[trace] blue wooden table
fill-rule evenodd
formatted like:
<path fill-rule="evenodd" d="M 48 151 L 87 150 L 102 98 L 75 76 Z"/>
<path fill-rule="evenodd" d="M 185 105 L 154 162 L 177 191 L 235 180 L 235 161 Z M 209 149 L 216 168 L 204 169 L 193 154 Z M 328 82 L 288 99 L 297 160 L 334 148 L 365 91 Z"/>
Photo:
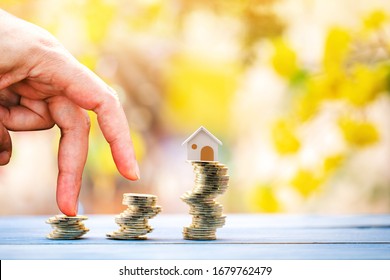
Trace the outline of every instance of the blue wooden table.
<path fill-rule="evenodd" d="M 4 260 L 17 259 L 38 259 L 42 260 L 53 259 L 111 259 L 115 260 L 124 259 L 136 259 L 140 260 L 151 259 L 192 259 L 196 260 L 213 259 L 267 259 L 272 260 L 283 259 L 287 260 L 294 259 L 306 260 L 311 259 L 365 259 L 385 259 L 390 260 L 390 215 L 323 216 L 311 215 L 258 215 L 228 214 L 226 225 L 217 231 L 217 241 L 189 241 L 182 238 L 182 227 L 190 224 L 191 216 L 187 215 L 176 215 L 160 214 L 148 222 L 156 229 L 148 235 L 148 240 L 141 240 L 123 241 L 106 239 L 105 234 L 118 228 L 114 221 L 114 215 L 90 215 L 85 224 L 90 230 L 81 240 L 49 240 L 44 237 L 51 231 L 51 227 L 44 222 L 49 216 L 6 216 L 0 217 L 0 259 Z"/>

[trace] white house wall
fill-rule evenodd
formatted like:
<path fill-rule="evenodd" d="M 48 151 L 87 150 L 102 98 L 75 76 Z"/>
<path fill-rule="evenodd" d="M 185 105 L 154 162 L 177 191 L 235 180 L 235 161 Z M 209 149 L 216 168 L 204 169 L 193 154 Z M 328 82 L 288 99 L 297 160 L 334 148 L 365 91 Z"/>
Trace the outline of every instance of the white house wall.
<path fill-rule="evenodd" d="M 218 143 L 213 139 L 206 133 L 202 131 L 201 131 L 196 135 L 188 142 L 187 143 L 187 158 L 188 160 L 199 161 L 200 159 L 201 153 L 201 149 L 205 146 L 210 146 L 214 151 L 214 161 L 218 161 Z M 193 143 L 197 145 L 197 149 L 192 149 L 192 148 Z"/>

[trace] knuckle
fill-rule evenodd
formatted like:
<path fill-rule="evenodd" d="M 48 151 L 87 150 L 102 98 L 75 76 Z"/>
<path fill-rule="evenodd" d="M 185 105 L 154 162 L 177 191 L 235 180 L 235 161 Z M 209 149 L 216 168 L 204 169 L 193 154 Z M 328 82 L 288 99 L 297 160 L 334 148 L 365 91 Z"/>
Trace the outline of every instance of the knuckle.
<path fill-rule="evenodd" d="M 83 129 L 88 130 L 89 132 L 91 125 L 91 121 L 86 111 L 83 112 L 82 122 L 81 124 Z"/>
<path fill-rule="evenodd" d="M 55 123 L 52 119 L 48 119 L 50 120 L 46 120 L 45 123 L 45 129 L 50 129 L 54 127 Z"/>

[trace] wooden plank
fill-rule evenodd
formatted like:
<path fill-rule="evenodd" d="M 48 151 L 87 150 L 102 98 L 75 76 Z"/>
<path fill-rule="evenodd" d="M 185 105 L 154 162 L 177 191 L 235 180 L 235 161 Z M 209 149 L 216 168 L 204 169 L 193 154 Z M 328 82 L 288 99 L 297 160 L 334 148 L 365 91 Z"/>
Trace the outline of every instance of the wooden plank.
<path fill-rule="evenodd" d="M 323 220 L 321 226 L 315 227 L 311 226 L 303 227 L 296 227 L 290 224 L 284 227 L 278 226 L 272 226 L 267 229 L 261 221 L 263 219 L 255 216 L 233 216 L 230 220 L 223 228 L 217 231 L 218 240 L 211 242 L 218 243 L 235 243 L 239 244 L 244 243 L 252 244 L 275 243 L 390 243 L 390 227 L 385 219 L 381 225 L 377 219 L 372 218 L 368 220 L 375 220 L 374 224 L 367 220 L 354 227 L 350 223 L 345 226 L 340 225 L 325 227 L 325 223 Z M 49 240 L 44 237 L 51 231 L 51 227 L 44 223 L 46 217 L 14 218 L 0 219 L 0 244 L 108 244 L 129 241 L 123 241 L 109 240 L 104 237 L 106 233 L 116 229 L 117 227 L 111 216 L 91 216 L 86 225 L 90 228 L 90 232 L 81 240 L 61 241 L 63 240 Z M 145 242 L 160 243 L 186 243 L 194 241 L 183 240 L 181 232 L 184 225 L 188 225 L 190 221 L 186 221 L 185 217 L 178 215 L 162 216 L 158 219 L 149 221 L 156 229 L 148 235 L 149 239 Z M 132 241 L 143 243 L 146 241 Z"/>
<path fill-rule="evenodd" d="M 188 215 L 160 215 L 149 222 L 156 229 L 148 235 L 149 239 L 144 241 L 121 241 L 105 239 L 105 234 L 117 228 L 112 215 L 92 215 L 86 224 L 91 230 L 82 240 L 48 240 L 44 236 L 51 231 L 51 227 L 45 223 L 46 217 L 42 216 L 20 217 L 0 217 L 0 259 L 16 259 L 20 258 L 33 259 L 72 259 L 76 258 L 91 259 L 131 259 L 134 253 L 135 260 L 143 258 L 150 259 L 170 258 L 179 259 L 205 259 L 209 258 L 220 259 L 380 259 L 390 259 L 390 215 L 342 216 L 333 216 L 243 215 L 229 215 L 227 225 L 217 231 L 218 240 L 212 241 L 193 241 L 183 240 L 181 232 L 183 226 L 188 225 L 192 218 Z"/>
<path fill-rule="evenodd" d="M 371 260 L 390 259 L 390 244 L 222 244 L 218 243 L 202 244 L 196 244 L 192 243 L 184 244 L 164 244 L 142 243 L 127 242 L 113 245 L 98 244 L 62 245 L 58 244 L 48 245 L 0 245 L 0 259 L 24 259 L 28 260 L 37 259 L 87 259 L 91 260 L 100 259 L 111 259 L 115 260 L 124 259 L 132 260 L 163 259 L 193 259 L 197 260 L 220 259 L 239 259 L 254 260 L 271 259 L 276 260 L 280 259 L 289 260 L 322 260 L 342 260 L 346 259 L 351 260 Z"/>

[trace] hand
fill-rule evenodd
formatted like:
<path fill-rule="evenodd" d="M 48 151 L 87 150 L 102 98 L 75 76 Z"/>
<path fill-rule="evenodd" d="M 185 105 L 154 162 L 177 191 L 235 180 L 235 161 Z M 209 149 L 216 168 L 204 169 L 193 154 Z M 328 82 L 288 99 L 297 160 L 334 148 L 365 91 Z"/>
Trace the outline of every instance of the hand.
<path fill-rule="evenodd" d="M 8 163 L 11 157 L 12 146 L 9 131 L 27 131 L 49 129 L 55 124 L 61 129 L 61 137 L 58 156 L 57 204 L 64 214 L 72 216 L 77 214 L 78 197 L 80 189 L 83 169 L 87 158 L 90 121 L 85 109 L 96 112 L 99 125 L 105 138 L 110 145 L 114 161 L 120 173 L 128 179 L 135 180 L 139 178 L 139 170 L 135 157 L 127 120 L 115 92 L 91 71 L 79 63 L 58 41 L 43 29 L 17 18 L 0 9 L 0 166 Z"/>

